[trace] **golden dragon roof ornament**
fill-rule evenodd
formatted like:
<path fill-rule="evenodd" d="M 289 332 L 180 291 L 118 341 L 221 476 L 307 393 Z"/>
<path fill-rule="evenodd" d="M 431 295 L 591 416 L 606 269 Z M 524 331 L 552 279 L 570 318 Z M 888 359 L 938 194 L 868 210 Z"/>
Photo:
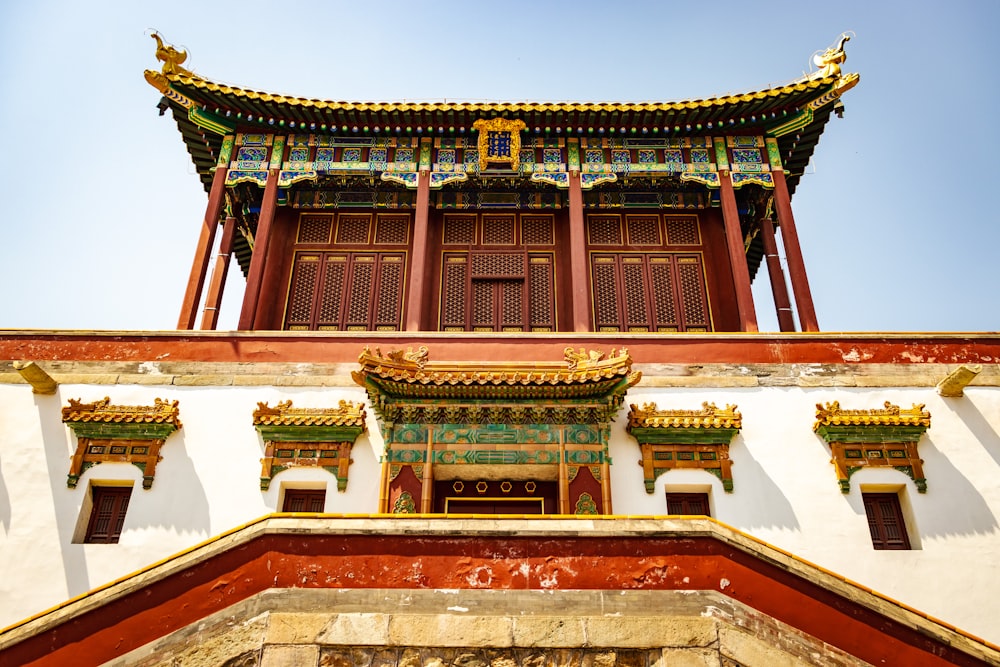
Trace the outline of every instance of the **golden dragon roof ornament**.
<path fill-rule="evenodd" d="M 821 53 L 818 53 L 813 56 L 813 62 L 817 67 L 819 71 L 813 73 L 809 78 L 825 78 L 833 76 L 841 77 L 841 66 L 846 60 L 845 43 L 850 40 L 850 34 L 843 33 L 836 45 L 830 47 Z"/>
<path fill-rule="evenodd" d="M 157 42 L 156 56 L 157 60 L 163 62 L 162 70 L 162 74 L 167 75 L 179 75 L 192 77 L 196 76 L 191 71 L 180 65 L 185 62 L 188 56 L 186 51 L 177 49 L 173 46 L 165 43 L 157 32 L 152 32 L 151 37 Z"/>

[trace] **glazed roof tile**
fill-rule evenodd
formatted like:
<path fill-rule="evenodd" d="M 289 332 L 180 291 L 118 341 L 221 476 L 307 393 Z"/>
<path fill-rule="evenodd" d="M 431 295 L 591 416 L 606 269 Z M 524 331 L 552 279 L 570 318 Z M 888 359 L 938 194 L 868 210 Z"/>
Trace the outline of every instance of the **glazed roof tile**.
<path fill-rule="evenodd" d="M 718 408 L 714 403 L 704 402 L 701 410 L 683 410 L 675 409 L 659 410 L 655 403 L 646 403 L 640 408 L 633 404 L 629 414 L 629 428 L 681 428 L 704 429 L 714 428 L 741 429 L 742 425 L 742 416 L 736 409 L 736 405 L 728 405 L 723 409 Z"/>
<path fill-rule="evenodd" d="M 341 400 L 337 408 L 296 408 L 292 406 L 292 401 L 288 400 L 271 407 L 266 402 L 258 403 L 258 407 L 253 414 L 253 422 L 255 426 L 346 426 L 365 427 L 365 411 L 363 405 Z"/>
<path fill-rule="evenodd" d="M 604 353 L 565 348 L 563 363 L 539 362 L 515 363 L 429 363 L 427 347 L 421 347 L 416 351 L 392 351 L 385 355 L 376 347 L 374 351 L 366 347 L 359 357 L 361 369 L 352 373 L 355 382 L 362 386 L 374 385 L 393 394 L 414 397 L 448 396 L 482 397 L 495 395 L 494 389 L 511 398 L 554 395 L 565 397 L 582 397 L 604 394 L 624 383 L 625 387 L 633 386 L 641 377 L 641 372 L 631 370 L 632 360 L 626 349 Z"/>
<path fill-rule="evenodd" d="M 178 400 L 169 402 L 156 397 L 153 406 L 141 406 L 111 405 L 109 397 L 90 403 L 84 403 L 76 399 L 69 399 L 69 405 L 62 409 L 62 421 L 72 423 L 98 423 L 173 424 L 176 428 L 180 427 Z"/>
<path fill-rule="evenodd" d="M 816 430 L 823 426 L 916 426 L 929 427 L 931 416 L 923 404 L 913 404 L 912 409 L 902 409 L 886 400 L 882 409 L 868 409 L 846 410 L 841 408 L 838 400 L 823 405 L 817 403 L 816 421 L 812 429 Z"/>

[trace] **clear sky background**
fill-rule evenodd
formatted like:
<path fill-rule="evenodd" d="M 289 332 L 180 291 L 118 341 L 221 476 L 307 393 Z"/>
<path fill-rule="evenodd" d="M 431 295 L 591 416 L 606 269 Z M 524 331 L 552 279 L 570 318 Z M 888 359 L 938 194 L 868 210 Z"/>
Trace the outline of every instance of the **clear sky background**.
<path fill-rule="evenodd" d="M 341 100 L 668 101 L 750 91 L 795 79 L 810 69 L 810 56 L 853 30 L 844 71 L 861 73 L 861 83 L 845 95 L 846 117 L 830 121 L 792 203 L 822 331 L 995 331 L 1000 329 L 1000 207 L 996 177 L 1000 145 L 995 123 L 1000 104 L 1000 71 L 996 55 L 1000 2 L 989 0 L 858 2 L 607 2 L 576 1 L 437 2 L 44 2 L 3 2 L 0 11 L 0 122 L 4 139 L 0 169 L 0 239 L 0 328 L 165 330 L 175 326 L 207 200 L 172 118 L 157 116 L 159 93 L 143 80 L 143 69 L 159 69 L 151 29 L 190 53 L 186 66 L 214 81 L 299 96 Z M 777 329 L 765 270 L 753 284 L 761 330 Z M 244 281 L 235 271 L 228 283 L 220 328 L 235 328 Z"/>

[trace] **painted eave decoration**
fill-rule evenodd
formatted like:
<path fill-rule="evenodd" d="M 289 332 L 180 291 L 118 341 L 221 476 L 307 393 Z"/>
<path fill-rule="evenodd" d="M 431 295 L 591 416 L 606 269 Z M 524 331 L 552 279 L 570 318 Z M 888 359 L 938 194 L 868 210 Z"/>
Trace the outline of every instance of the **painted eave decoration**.
<path fill-rule="evenodd" d="M 559 136 L 604 134 L 677 136 L 764 134 L 778 138 L 789 187 L 793 191 L 840 96 L 859 82 L 859 74 L 841 73 L 847 36 L 815 58 L 817 71 L 782 85 L 737 94 L 689 100 L 632 102 L 371 102 L 326 100 L 282 95 L 216 83 L 186 68 L 187 53 L 167 45 L 155 34 L 157 59 L 163 63 L 160 71 L 146 70 L 145 79 L 164 96 L 207 190 L 220 151 L 223 135 L 234 132 L 319 133 L 365 136 L 423 132 L 424 136 L 472 134 L 474 121 L 486 117 L 503 117 L 525 123 L 522 132 Z"/>
<path fill-rule="evenodd" d="M 169 402 L 158 398 L 154 399 L 154 406 L 111 405 L 109 397 L 90 403 L 85 403 L 76 399 L 69 399 L 69 405 L 62 409 L 62 420 L 78 437 L 105 438 L 109 439 L 118 438 L 164 438 L 182 427 L 179 417 L 178 401 Z"/>
<path fill-rule="evenodd" d="M 729 456 L 729 445 L 742 426 L 742 417 L 734 404 L 721 409 L 714 403 L 704 402 L 700 410 L 674 409 L 660 410 L 655 403 L 646 403 L 640 408 L 633 404 L 630 410 L 627 431 L 639 442 L 642 453 L 640 464 L 643 468 L 645 491 L 650 494 L 654 492 L 656 478 L 669 471 L 680 468 L 693 468 L 705 470 L 719 477 L 725 491 L 733 491 L 732 463 Z"/>
<path fill-rule="evenodd" d="M 102 463 L 130 463 L 141 469 L 143 488 L 150 489 L 153 483 L 161 447 L 168 436 L 182 427 L 179 417 L 178 401 L 169 402 L 156 397 L 152 406 L 111 405 L 109 397 L 90 403 L 84 403 L 76 399 L 69 399 L 69 405 L 62 409 L 62 420 L 73 432 L 77 439 L 77 446 L 71 461 L 67 481 L 68 488 L 76 488 L 83 473 L 92 466 Z"/>
<path fill-rule="evenodd" d="M 383 355 L 379 348 L 372 349 L 365 347 L 359 358 L 360 370 L 352 373 L 354 381 L 362 386 L 395 396 L 417 398 L 519 398 L 528 399 L 551 398 L 581 398 L 599 396 L 618 391 L 623 392 L 641 379 L 641 373 L 632 369 L 632 360 L 625 348 L 606 354 L 595 351 L 574 351 L 571 347 L 564 348 L 564 363 L 538 362 L 516 363 L 429 363 L 427 347 L 420 347 L 416 352 L 396 350 Z"/>

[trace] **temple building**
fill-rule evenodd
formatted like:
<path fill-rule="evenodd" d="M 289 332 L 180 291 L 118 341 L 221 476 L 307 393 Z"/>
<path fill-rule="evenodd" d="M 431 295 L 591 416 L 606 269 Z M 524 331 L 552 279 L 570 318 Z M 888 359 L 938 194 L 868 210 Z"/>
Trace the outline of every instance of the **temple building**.
<path fill-rule="evenodd" d="M 827 126 L 860 76 L 844 71 L 846 36 L 815 58 L 816 71 L 783 85 L 713 98 L 667 102 L 375 103 L 298 98 L 220 84 L 191 70 L 185 54 L 154 36 L 159 67 L 145 72 L 208 194 L 204 220 L 191 222 L 195 254 L 174 332 L 0 331 L 0 549 L 0 664 L 436 667 L 888 665 L 1000 665 L 1000 585 L 994 576 L 1000 545 L 1000 334 L 822 333 L 803 259 L 790 200 Z M 236 332 L 216 330 L 233 259 L 246 279 Z M 757 311 L 773 307 L 780 332 L 758 332 Z M 771 302 L 754 303 L 751 282 L 769 282 Z"/>

